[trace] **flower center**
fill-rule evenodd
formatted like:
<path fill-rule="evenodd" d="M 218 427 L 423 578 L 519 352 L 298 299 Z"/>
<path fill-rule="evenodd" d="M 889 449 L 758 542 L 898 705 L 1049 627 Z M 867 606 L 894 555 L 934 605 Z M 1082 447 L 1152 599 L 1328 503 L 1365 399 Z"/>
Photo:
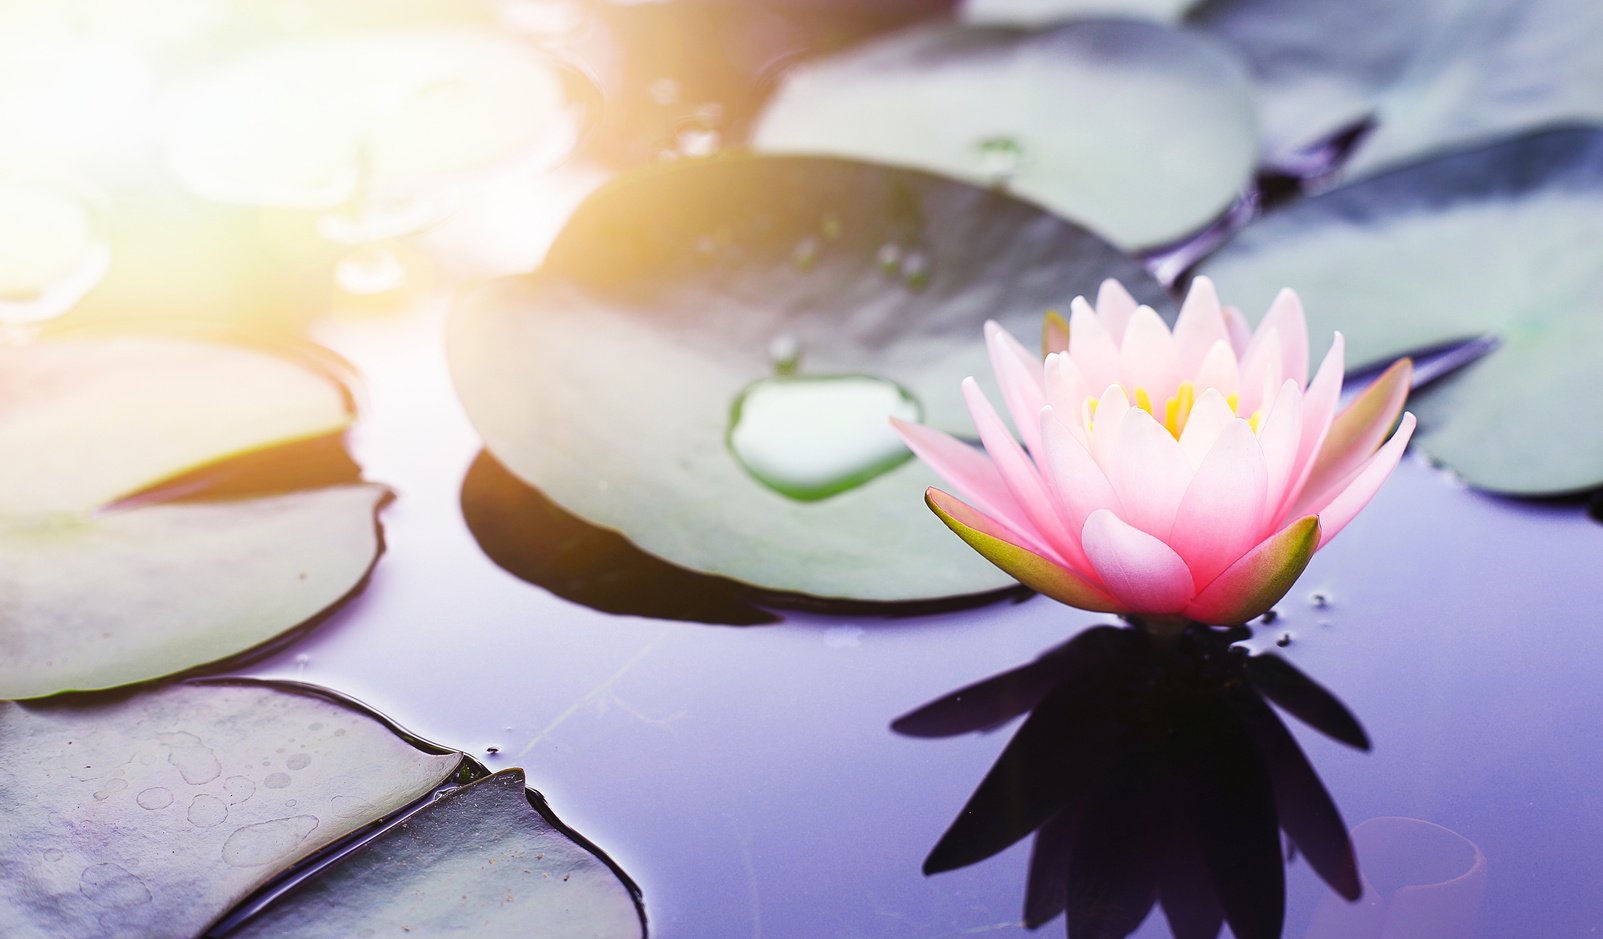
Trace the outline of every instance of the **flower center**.
<path fill-rule="evenodd" d="M 1189 420 L 1197 399 L 1196 386 L 1188 379 L 1180 384 L 1175 394 L 1164 401 L 1160 411 L 1146 388 L 1138 386 L 1134 389 L 1132 405 L 1145 411 L 1159 421 L 1176 440 L 1180 438 Z M 1098 397 L 1089 397 L 1087 401 L 1087 431 L 1092 430 L 1099 401 Z M 1260 408 L 1247 417 L 1248 423 L 1255 433 L 1259 430 L 1262 414 Z M 1239 394 L 1230 392 L 1225 399 L 1233 414 L 1239 411 Z"/>

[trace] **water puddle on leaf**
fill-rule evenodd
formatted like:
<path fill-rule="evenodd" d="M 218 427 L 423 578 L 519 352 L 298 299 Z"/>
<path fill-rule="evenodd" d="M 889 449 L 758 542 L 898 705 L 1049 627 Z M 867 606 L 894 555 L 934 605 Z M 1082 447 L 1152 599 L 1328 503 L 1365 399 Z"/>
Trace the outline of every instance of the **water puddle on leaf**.
<path fill-rule="evenodd" d="M 727 444 L 734 457 L 755 479 L 782 495 L 800 501 L 816 501 L 852 489 L 902 464 L 912 456 L 888 424 L 890 416 L 917 422 L 923 411 L 910 392 L 893 382 L 865 375 L 783 376 L 759 380 L 746 387 L 733 406 Z"/>

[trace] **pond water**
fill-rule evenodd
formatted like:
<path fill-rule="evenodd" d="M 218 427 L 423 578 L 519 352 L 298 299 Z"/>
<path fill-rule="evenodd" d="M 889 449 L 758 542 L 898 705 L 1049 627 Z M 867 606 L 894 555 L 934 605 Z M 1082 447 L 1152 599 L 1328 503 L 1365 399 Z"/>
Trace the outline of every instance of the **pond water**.
<path fill-rule="evenodd" d="M 891 732 L 892 719 L 951 690 L 1025 662 L 1102 618 L 1037 599 L 904 618 L 781 610 L 782 624 L 733 627 L 601 613 L 519 579 L 491 562 L 464 521 L 459 494 L 481 445 L 456 402 L 442 354 L 440 309 L 399 318 L 346 316 L 328 323 L 318 338 L 352 359 L 367 381 L 364 409 L 351 443 L 369 478 L 393 485 L 400 497 L 383 515 L 387 550 L 365 592 L 316 630 L 238 674 L 313 682 L 355 697 L 426 739 L 468 751 L 494 770 L 521 765 L 561 818 L 599 845 L 641 885 L 654 937 L 1020 936 L 1028 842 L 971 867 L 925 878 L 919 866 L 1004 746 L 1012 729 L 930 741 Z M 1407 459 L 1367 510 L 1319 556 L 1251 645 L 1273 649 L 1340 696 L 1364 724 L 1375 747 L 1361 754 L 1288 721 L 1351 827 L 1381 816 L 1421 819 L 1448 847 L 1397 848 L 1414 835 L 1360 837 L 1360 862 L 1367 872 L 1409 866 L 1416 848 L 1441 872 L 1477 849 L 1485 856 L 1484 901 L 1469 904 L 1473 937 L 1585 935 L 1603 920 L 1603 820 L 1598 783 L 1603 766 L 1603 699 L 1592 692 L 1602 668 L 1603 530 L 1576 505 L 1515 503 L 1473 493 L 1417 459 Z M 1286 937 L 1305 937 L 1329 890 L 1299 861 L 1289 867 Z M 1152 915 L 1137 936 L 1168 936 L 1162 916 Z M 1407 870 L 1386 872 L 1386 883 L 1409 883 Z M 1041 933 L 1061 935 L 1061 918 Z"/>

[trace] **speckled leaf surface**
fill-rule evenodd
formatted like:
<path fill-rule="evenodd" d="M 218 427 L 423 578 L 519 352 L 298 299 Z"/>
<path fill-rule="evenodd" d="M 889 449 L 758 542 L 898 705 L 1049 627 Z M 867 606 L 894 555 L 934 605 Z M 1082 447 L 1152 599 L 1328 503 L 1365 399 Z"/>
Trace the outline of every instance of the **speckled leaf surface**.
<path fill-rule="evenodd" d="M 510 769 L 450 791 L 399 824 L 286 893 L 235 934 L 242 939 L 290 936 L 312 939 L 470 936 L 487 939 L 545 936 L 585 939 L 639 939 L 645 932 L 634 890 L 612 868 L 534 809 L 522 770 Z"/>
<path fill-rule="evenodd" d="M 767 152 L 828 154 L 906 165 L 983 183 L 1004 182 L 1013 191 L 1132 249 L 1162 243 L 1201 227 L 1223 212 L 1249 180 L 1257 155 L 1257 121 L 1252 89 L 1245 67 L 1223 47 L 1206 38 L 1144 21 L 1078 20 L 1038 30 L 983 26 L 945 26 L 912 30 L 790 71 L 757 123 L 754 145 Z"/>
<path fill-rule="evenodd" d="M 1354 153 L 1347 171 L 1355 175 L 1436 152 L 1565 121 L 1603 119 L 1603 6 L 1586 0 L 1430 0 L 1397 4 L 1383 0 L 1311 4 L 1287 0 L 1205 0 L 1188 15 L 1189 26 L 1232 45 L 1251 63 L 1260 86 L 1265 136 L 1273 153 L 1311 143 L 1371 114 L 1377 125 Z"/>
<path fill-rule="evenodd" d="M 131 697 L 28 705 L 0 703 L 0 808 L 7 821 L 0 831 L 0 934 L 17 939 L 75 936 L 191 937 L 197 935 L 249 893 L 307 854 L 423 797 L 454 774 L 461 754 L 425 753 L 367 715 L 318 695 L 243 684 L 173 686 Z"/>
<path fill-rule="evenodd" d="M 871 374 L 897 383 L 921 403 L 925 422 L 957 434 L 973 434 L 959 387 L 965 375 L 989 376 L 981 324 L 994 317 L 1020 336 L 1038 335 L 1043 312 L 1095 291 L 1103 277 L 1119 277 L 1142 299 L 1167 306 L 1161 288 L 1132 261 L 1100 239 L 1029 204 L 964 183 L 896 169 L 829 159 L 743 157 L 650 172 L 615 183 L 582 205 L 537 275 L 494 283 L 455 311 L 447 340 L 453 375 L 465 408 L 494 456 L 517 476 L 589 522 L 620 531 L 639 547 L 674 563 L 776 590 L 863 600 L 912 600 L 980 593 L 1012 582 L 949 535 L 923 507 L 923 491 L 938 480 L 915 460 L 819 502 L 796 502 L 753 480 L 724 446 L 733 404 L 744 388 L 774 371 L 769 347 L 783 335 L 800 349 L 798 375 Z"/>
<path fill-rule="evenodd" d="M 318 615 L 355 590 L 381 550 L 375 515 L 387 492 L 380 486 L 359 484 L 201 503 L 123 502 L 123 498 L 219 461 L 341 431 L 351 420 L 350 406 L 342 385 L 317 367 L 238 346 L 184 338 L 77 333 L 0 351 L 0 599 L 0 697 L 18 698 L 103 688 L 166 675 L 250 649 Z"/>
<path fill-rule="evenodd" d="M 1596 352 L 1603 344 L 1603 146 L 1603 130 L 1573 129 L 1544 133 L 1399 169 L 1298 203 L 1250 225 L 1201 269 L 1245 309 L 1262 309 L 1281 286 L 1294 286 L 1304 300 L 1313 337 L 1343 331 L 1351 365 L 1377 364 L 1412 351 L 1490 333 L 1500 345 L 1485 358 L 1431 386 L 1408 405 L 1420 418 L 1417 444 L 1480 488 L 1525 495 L 1561 493 L 1603 484 L 1603 394 L 1598 393 Z"/>

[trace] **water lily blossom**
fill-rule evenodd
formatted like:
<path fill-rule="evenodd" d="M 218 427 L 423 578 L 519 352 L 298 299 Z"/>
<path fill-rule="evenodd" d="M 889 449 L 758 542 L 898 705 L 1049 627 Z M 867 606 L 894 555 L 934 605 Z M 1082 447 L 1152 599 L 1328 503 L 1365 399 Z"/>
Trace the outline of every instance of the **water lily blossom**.
<path fill-rule="evenodd" d="M 928 426 L 894 422 L 911 449 L 950 483 L 957 496 L 930 487 L 925 501 L 950 528 L 994 564 L 1039 592 L 1076 607 L 1140 618 L 1238 624 L 1262 614 L 1284 595 L 1312 557 L 1366 505 L 1396 466 L 1416 425 L 1412 414 L 1401 414 L 1412 374 L 1409 359 L 1397 361 L 1338 413 L 1344 367 L 1340 333 L 1310 381 L 1307 331 L 1300 299 L 1289 289 L 1279 294 L 1254 332 L 1238 311 L 1222 306 L 1211 281 L 1195 279 L 1172 330 L 1151 308 L 1138 305 L 1116 281 L 1104 281 L 1094 307 L 1077 297 L 1066 327 L 1049 317 L 1044 362 L 994 322 L 985 327 L 989 354 L 1017 439 L 972 377 L 962 387 L 984 452 Z"/>

